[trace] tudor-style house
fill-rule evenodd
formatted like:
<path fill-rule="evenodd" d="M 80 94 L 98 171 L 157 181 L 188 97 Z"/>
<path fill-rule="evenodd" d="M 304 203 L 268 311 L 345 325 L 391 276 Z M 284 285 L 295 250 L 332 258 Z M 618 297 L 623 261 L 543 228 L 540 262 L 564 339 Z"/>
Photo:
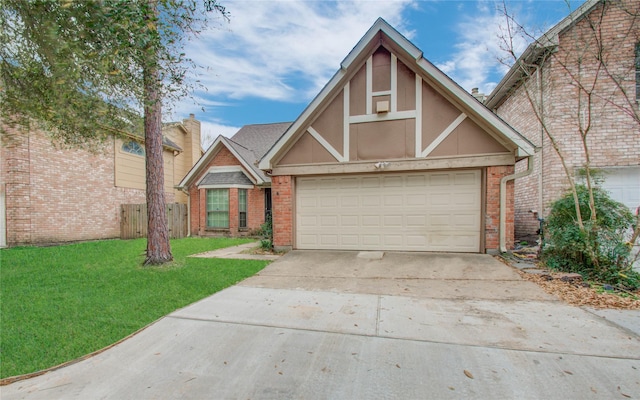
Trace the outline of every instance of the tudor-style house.
<path fill-rule="evenodd" d="M 346 57 L 335 75 L 260 161 L 259 166 L 271 178 L 274 242 L 276 249 L 402 250 L 414 251 L 495 252 L 513 245 L 513 192 L 514 168 L 517 161 L 530 159 L 534 153 L 533 145 L 427 60 L 421 51 L 385 21 L 380 18 Z"/>

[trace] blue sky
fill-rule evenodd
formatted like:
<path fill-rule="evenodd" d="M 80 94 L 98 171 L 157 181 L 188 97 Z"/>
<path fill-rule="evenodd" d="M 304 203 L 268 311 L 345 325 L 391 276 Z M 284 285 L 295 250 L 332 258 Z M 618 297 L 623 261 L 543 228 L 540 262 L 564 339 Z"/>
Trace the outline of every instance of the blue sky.
<path fill-rule="evenodd" d="M 219 135 L 231 136 L 242 126 L 248 124 L 293 121 L 339 68 L 340 63 L 378 17 L 382 17 L 422 50 L 425 57 L 467 90 L 476 87 L 488 94 L 508 69 L 499 59 L 505 57 L 498 38 L 506 20 L 500 10 L 503 1 L 483 0 L 456 1 L 452 0 L 361 0 L 357 1 L 291 0 L 248 0 L 222 1 L 231 15 L 230 22 L 212 21 L 208 30 L 189 42 L 185 49 L 187 55 L 204 68 L 197 71 L 197 77 L 207 89 L 194 92 L 198 105 L 188 98 L 176 105 L 170 119 L 181 119 L 193 112 L 202 123 L 202 132 L 206 139 L 205 146 Z M 551 27 L 585 1 L 573 0 L 568 4 L 563 0 L 506 0 L 509 11 L 531 32 L 536 34 Z M 527 44 L 525 39 L 517 38 L 514 45 L 517 51 L 523 51 Z"/>

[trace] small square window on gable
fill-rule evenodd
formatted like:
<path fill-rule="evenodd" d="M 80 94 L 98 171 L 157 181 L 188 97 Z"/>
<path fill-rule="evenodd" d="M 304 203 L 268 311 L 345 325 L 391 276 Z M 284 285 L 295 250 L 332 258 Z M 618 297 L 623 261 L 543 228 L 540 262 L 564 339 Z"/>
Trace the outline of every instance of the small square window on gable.
<path fill-rule="evenodd" d="M 123 143 L 122 147 L 122 151 L 125 152 L 136 155 L 140 156 L 144 156 L 145 155 L 145 151 L 141 144 L 133 140 L 129 140 L 131 141 L 125 142 Z"/>

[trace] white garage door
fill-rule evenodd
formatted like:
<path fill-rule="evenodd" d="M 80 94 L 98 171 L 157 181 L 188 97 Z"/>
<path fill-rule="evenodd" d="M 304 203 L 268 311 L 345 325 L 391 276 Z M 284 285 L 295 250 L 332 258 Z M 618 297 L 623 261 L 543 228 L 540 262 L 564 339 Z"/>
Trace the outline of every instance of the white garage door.
<path fill-rule="evenodd" d="M 296 247 L 300 249 L 385 250 L 479 252 L 481 219 L 481 171 L 459 171 L 455 172 L 440 172 L 328 177 L 301 177 L 296 180 Z"/>
<path fill-rule="evenodd" d="M 604 169 L 605 173 L 604 180 L 602 187 L 609 192 L 613 199 L 624 204 L 628 207 L 635 213 L 636 209 L 640 206 L 640 167 L 627 167 L 623 168 L 616 168 Z"/>

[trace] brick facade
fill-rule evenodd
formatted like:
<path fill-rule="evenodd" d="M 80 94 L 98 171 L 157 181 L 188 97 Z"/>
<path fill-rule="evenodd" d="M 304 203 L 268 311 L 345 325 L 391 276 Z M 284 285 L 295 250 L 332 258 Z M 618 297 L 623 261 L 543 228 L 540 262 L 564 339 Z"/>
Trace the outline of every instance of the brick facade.
<path fill-rule="evenodd" d="M 272 181 L 273 215 L 273 244 L 275 249 L 282 250 L 292 249 L 293 245 L 293 225 L 294 221 L 293 217 L 294 203 L 294 181 L 292 176 L 273 176 Z"/>
<path fill-rule="evenodd" d="M 561 151 L 565 156 L 569 172 L 573 174 L 585 165 L 585 153 L 580 134 L 580 128 L 588 128 L 587 142 L 592 167 L 598 168 L 640 166 L 640 125 L 629 115 L 638 112 L 638 106 L 635 100 L 635 45 L 640 42 L 640 25 L 635 17 L 640 11 L 640 2 L 625 0 L 618 2 L 608 2 L 604 14 L 601 3 L 587 16 L 559 35 L 559 43 L 556 51 L 529 80 L 514 89 L 496 111 L 506 121 L 540 148 L 535 160 L 534 172 L 530 176 L 516 181 L 516 202 L 515 207 L 516 237 L 529 239 L 535 236 L 539 223 L 531 211 L 535 210 L 546 217 L 552 202 L 559 198 L 569 187 L 568 180 L 559 158 L 536 116 L 526 94 L 528 89 L 532 99 L 542 99 L 541 115 L 550 133 L 555 137 Z M 628 97 L 623 94 L 616 84 L 602 69 L 597 70 L 598 64 L 595 58 L 599 50 L 592 25 L 601 32 L 602 53 L 611 74 L 618 77 Z M 584 92 L 579 92 L 577 82 L 593 90 L 590 104 Z M 527 165 L 518 165 L 518 170 L 524 169 Z"/>
<path fill-rule="evenodd" d="M 116 168 L 116 139 L 110 138 L 95 148 L 93 152 L 85 150 L 57 148 L 46 133 L 35 129 L 5 127 L 7 131 L 2 137 L 0 148 L 0 194 L 5 196 L 6 246 L 56 243 L 115 238 L 120 237 L 120 204 L 140 204 L 146 202 L 146 194 L 144 189 L 116 186 L 115 172 Z M 175 190 L 166 190 L 165 201 L 171 203 L 177 200 Z M 141 163 L 139 174 L 144 177 L 144 163 Z M 175 157 L 172 151 L 165 151 L 165 157 Z M 189 122 L 196 124 L 192 117 Z"/>
<path fill-rule="evenodd" d="M 52 145 L 48 136 L 40 131 L 22 132 L 3 137 L 2 154 L 2 179 L 1 184 L 5 185 L 6 218 L 6 240 L 8 246 L 115 238 L 120 236 L 120 205 L 124 203 L 145 203 L 145 191 L 114 186 L 114 149 L 113 140 L 108 140 L 93 153 L 83 150 L 59 149 Z M 168 203 L 173 201 L 173 193 L 166 193 Z"/>
<path fill-rule="evenodd" d="M 198 188 L 197 183 L 207 174 L 210 167 L 242 166 L 241 162 L 225 147 L 222 147 L 208 165 L 202 167 L 199 174 L 194 177 L 193 183 L 188 188 L 190 203 L 190 225 L 191 235 L 198 236 L 246 236 L 258 230 L 265 221 L 265 189 L 261 187 L 255 187 L 247 190 L 247 228 L 239 229 L 238 188 L 233 187 L 227 188 L 229 196 L 229 229 L 211 229 L 206 226 L 207 217 L 206 188 Z"/>
<path fill-rule="evenodd" d="M 513 174 L 514 170 L 514 166 L 496 166 L 486 168 L 486 187 L 484 216 L 485 226 L 484 234 L 485 240 L 485 250 L 493 252 L 499 250 L 500 246 L 500 184 L 503 177 Z M 514 181 L 507 181 L 506 188 L 506 210 L 505 214 L 506 218 L 505 227 L 505 244 L 507 249 L 513 248 L 514 240 Z"/>

